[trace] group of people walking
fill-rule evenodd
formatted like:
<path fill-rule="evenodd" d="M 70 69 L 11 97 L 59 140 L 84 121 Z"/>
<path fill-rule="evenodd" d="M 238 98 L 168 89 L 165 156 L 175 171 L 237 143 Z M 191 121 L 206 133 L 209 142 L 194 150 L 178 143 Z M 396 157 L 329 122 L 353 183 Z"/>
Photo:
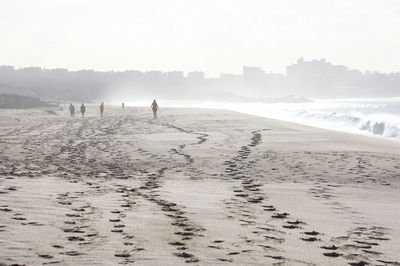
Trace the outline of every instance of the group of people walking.
<path fill-rule="evenodd" d="M 151 105 L 151 108 L 153 112 L 154 119 L 157 119 L 157 113 L 159 109 L 159 108 L 157 103 L 155 99 Z M 69 109 L 71 117 L 74 117 L 75 115 L 75 106 L 71 103 L 70 102 Z M 83 119 L 86 111 L 86 107 L 83 102 L 80 107 L 80 111 Z M 104 112 L 104 104 L 105 103 L 101 102 L 100 107 L 100 114 L 101 118 L 103 118 Z M 122 108 L 123 112 L 125 108 L 125 105 L 123 101 L 122 103 Z"/>
<path fill-rule="evenodd" d="M 69 109 L 71 117 L 74 117 L 75 115 L 75 107 L 71 102 L 69 108 Z M 83 119 L 84 117 L 84 115 L 86 111 L 86 108 L 84 104 L 82 102 L 81 108 L 80 106 L 80 110 L 82 117 Z"/>

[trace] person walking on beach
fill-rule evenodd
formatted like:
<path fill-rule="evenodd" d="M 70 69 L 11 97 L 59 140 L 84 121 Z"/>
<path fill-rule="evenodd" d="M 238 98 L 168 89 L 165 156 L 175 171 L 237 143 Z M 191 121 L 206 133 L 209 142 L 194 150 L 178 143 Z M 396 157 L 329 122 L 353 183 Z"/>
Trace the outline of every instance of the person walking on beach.
<path fill-rule="evenodd" d="M 157 119 L 157 112 L 159 109 L 158 105 L 155 99 L 154 98 L 153 104 L 152 102 L 151 108 L 153 112 L 154 119 Z"/>
<path fill-rule="evenodd" d="M 84 106 L 83 102 L 80 108 L 81 114 L 82 114 L 82 118 L 84 118 L 84 116 L 86 109 L 85 104 Z"/>
<path fill-rule="evenodd" d="M 124 102 L 122 102 L 122 109 L 124 112 Z"/>
<path fill-rule="evenodd" d="M 104 108 L 104 104 L 102 101 L 100 107 L 100 112 L 101 118 L 103 118 Z"/>
<path fill-rule="evenodd" d="M 69 109 L 71 117 L 74 117 L 75 108 L 72 104 L 71 102 L 69 108 Z"/>

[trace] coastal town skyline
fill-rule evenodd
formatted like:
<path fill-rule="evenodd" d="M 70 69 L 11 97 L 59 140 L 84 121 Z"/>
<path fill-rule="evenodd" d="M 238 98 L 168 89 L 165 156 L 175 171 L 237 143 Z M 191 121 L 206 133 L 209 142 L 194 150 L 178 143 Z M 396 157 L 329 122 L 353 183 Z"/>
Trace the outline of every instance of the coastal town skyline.
<path fill-rule="evenodd" d="M 218 77 L 207 77 L 206 73 L 202 71 L 185 72 L 181 71 L 171 71 L 165 72 L 157 70 L 147 71 L 133 70 L 104 72 L 92 70 L 71 71 L 67 69 L 46 69 L 38 67 L 16 68 L 12 66 L 0 66 L 0 93 L 16 93 L 35 96 L 47 99 L 82 99 L 87 100 L 117 98 L 123 95 L 128 98 L 147 98 L 148 94 L 154 95 L 166 99 L 189 99 L 202 100 L 206 99 L 243 101 L 251 100 L 255 98 L 284 97 L 290 95 L 313 98 L 374 97 L 399 97 L 400 76 L 399 72 L 386 73 L 365 71 L 351 69 L 343 65 L 335 65 L 324 59 L 305 60 L 302 56 L 295 62 L 287 66 L 285 73 L 278 73 L 268 72 L 257 66 L 243 66 L 241 74 L 220 73 Z"/>

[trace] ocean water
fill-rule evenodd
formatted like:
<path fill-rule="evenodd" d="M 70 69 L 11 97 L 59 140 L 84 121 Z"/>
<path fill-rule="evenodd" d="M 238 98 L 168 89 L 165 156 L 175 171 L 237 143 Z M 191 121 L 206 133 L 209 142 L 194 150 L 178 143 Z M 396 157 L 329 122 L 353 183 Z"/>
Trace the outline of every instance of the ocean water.
<path fill-rule="evenodd" d="M 244 113 L 298 123 L 323 128 L 390 139 L 400 141 L 400 98 L 375 98 L 373 99 L 346 99 L 324 100 L 317 100 L 307 103 L 275 103 L 271 104 L 259 103 L 228 103 L 206 102 L 196 102 L 174 103 L 170 102 L 165 105 L 172 106 L 210 108 L 227 109 Z"/>

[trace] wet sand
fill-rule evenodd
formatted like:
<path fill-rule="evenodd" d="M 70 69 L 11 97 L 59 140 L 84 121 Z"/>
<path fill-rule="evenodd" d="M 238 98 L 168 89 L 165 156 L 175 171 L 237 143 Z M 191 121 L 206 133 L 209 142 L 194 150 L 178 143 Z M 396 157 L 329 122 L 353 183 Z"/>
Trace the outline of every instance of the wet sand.
<path fill-rule="evenodd" d="M 87 118 L 82 119 L 77 115 L 73 120 L 65 113 L 47 109 L 29 110 L 0 110 L 0 265 L 114 265 L 121 264 L 152 265 L 322 265 L 400 265 L 400 185 L 400 144 L 386 140 L 320 129 L 221 110 L 163 108 L 155 122 L 149 108 L 106 108 L 104 119 L 99 118 L 97 107 L 88 106 Z"/>

